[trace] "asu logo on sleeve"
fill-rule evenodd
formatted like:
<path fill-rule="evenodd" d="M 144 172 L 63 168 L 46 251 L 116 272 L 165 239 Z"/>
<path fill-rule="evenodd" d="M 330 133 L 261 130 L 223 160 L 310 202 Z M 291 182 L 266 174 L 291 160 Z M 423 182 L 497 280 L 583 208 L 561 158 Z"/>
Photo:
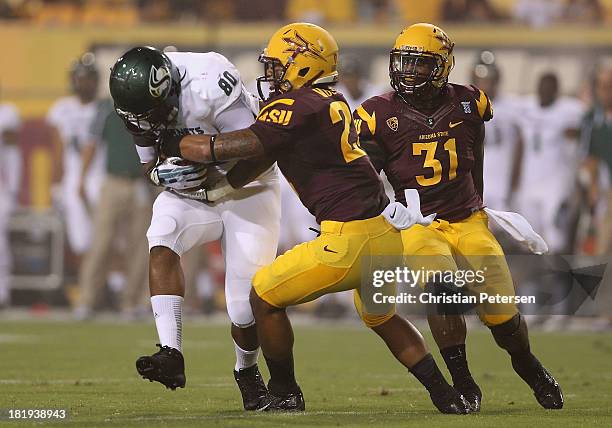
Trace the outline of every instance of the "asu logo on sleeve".
<path fill-rule="evenodd" d="M 373 138 L 376 132 L 376 127 L 377 123 L 376 118 L 376 113 L 373 109 L 373 106 L 370 106 L 368 102 L 371 100 L 367 100 L 355 110 L 354 114 L 354 118 L 357 131 L 360 136 L 365 139 L 369 139 Z M 373 111 L 369 114 L 368 110 Z"/>
<path fill-rule="evenodd" d="M 474 99 L 477 109 L 478 116 L 485 122 L 491 120 L 493 117 L 493 110 L 491 102 L 489 98 L 484 91 L 483 91 L 473 86 L 471 88 L 475 93 L 475 97 Z"/>
<path fill-rule="evenodd" d="M 268 122 L 284 126 L 288 126 L 291 122 L 293 115 L 293 109 L 291 108 L 294 104 L 296 100 L 289 98 L 282 98 L 272 102 L 261 109 L 257 117 L 257 121 Z"/>

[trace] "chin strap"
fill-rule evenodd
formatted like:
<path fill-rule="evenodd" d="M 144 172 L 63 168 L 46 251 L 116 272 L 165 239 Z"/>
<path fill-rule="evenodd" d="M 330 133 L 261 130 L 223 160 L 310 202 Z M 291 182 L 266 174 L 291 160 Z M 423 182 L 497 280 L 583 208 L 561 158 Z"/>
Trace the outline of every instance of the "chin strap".
<path fill-rule="evenodd" d="M 433 110 L 439 107 L 442 102 L 443 95 L 446 93 L 446 85 L 439 89 L 433 89 L 435 92 L 430 96 L 423 96 L 423 94 L 415 94 L 409 95 L 396 90 L 396 92 L 405 103 L 418 110 Z"/>

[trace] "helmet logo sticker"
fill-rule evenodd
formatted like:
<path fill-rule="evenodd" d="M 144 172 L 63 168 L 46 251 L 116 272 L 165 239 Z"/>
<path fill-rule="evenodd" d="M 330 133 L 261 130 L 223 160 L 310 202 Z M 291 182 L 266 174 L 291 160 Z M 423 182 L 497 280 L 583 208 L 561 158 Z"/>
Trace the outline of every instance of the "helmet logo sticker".
<path fill-rule="evenodd" d="M 454 45 L 450 40 L 446 34 L 442 32 L 441 34 L 436 34 L 434 37 L 442 43 L 444 49 L 449 53 L 451 53 L 454 47 Z"/>
<path fill-rule="evenodd" d="M 325 58 L 317 51 L 315 46 L 295 31 L 294 37 L 283 37 L 282 40 L 289 45 L 285 50 L 285 52 L 294 54 L 299 53 L 309 54 L 312 56 L 325 60 Z"/>
<path fill-rule="evenodd" d="M 151 67 L 149 79 L 149 90 L 151 95 L 156 98 L 162 97 L 166 94 L 166 90 L 170 88 L 171 79 L 170 78 L 170 73 L 167 67 L 162 66 L 159 68 L 157 68 L 153 64 Z"/>
<path fill-rule="evenodd" d="M 398 121 L 397 117 L 394 116 L 386 120 L 386 123 L 391 130 L 395 132 L 398 130 Z"/>

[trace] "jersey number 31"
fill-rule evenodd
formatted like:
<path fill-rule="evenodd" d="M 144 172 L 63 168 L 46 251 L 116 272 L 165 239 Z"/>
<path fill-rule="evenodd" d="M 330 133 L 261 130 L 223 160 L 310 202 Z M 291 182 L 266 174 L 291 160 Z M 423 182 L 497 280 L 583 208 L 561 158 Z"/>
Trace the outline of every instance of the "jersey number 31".
<path fill-rule="evenodd" d="M 417 183 L 424 187 L 436 185 L 442 181 L 442 163 L 435 157 L 438 144 L 437 140 L 432 142 L 421 142 L 412 144 L 413 156 L 420 156 L 424 150 L 425 152 L 425 158 L 423 168 L 429 168 L 433 169 L 433 177 L 426 177 L 423 175 L 416 176 Z M 448 152 L 449 156 L 449 166 L 448 179 L 449 181 L 455 179 L 457 174 L 458 159 L 456 151 L 456 139 L 450 138 L 444 145 L 444 150 Z"/>

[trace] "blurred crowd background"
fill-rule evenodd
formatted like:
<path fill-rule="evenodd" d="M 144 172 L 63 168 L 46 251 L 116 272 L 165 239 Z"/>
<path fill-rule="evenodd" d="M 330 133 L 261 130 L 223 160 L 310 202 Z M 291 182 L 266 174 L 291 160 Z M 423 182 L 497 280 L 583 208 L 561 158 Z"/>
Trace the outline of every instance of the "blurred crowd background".
<path fill-rule="evenodd" d="M 407 0 L 268 0 L 171 0 L 145 1 L 141 0 L 0 0 L 0 16 L 8 19 L 27 20 L 38 23 L 63 25 L 76 24 L 113 25 L 147 23 L 182 22 L 216 22 L 233 21 L 244 22 L 253 21 L 288 20 L 293 21 L 302 20 L 324 24 L 347 24 L 359 22 L 371 22 L 382 24 L 415 20 L 455 23 L 462 22 L 489 24 L 493 22 L 517 22 L 539 27 L 561 23 L 575 24 L 579 23 L 594 24 L 610 21 L 612 17 L 609 8 L 612 4 L 611 0 L 431 0 L 419 2 Z"/>
<path fill-rule="evenodd" d="M 3 54 L 0 89 L 0 307 L 27 307 L 42 313 L 53 307 L 70 308 L 79 319 L 94 311 L 117 311 L 127 320 L 149 316 L 148 302 L 146 230 L 156 190 L 144 182 L 131 144 L 112 122 L 107 84 L 110 65 L 129 47 L 145 43 L 169 50 L 219 51 L 236 64 L 248 89 L 255 90 L 254 78 L 262 72 L 256 57 L 279 23 L 302 20 L 324 24 L 338 39 L 341 51 L 339 88 L 354 109 L 368 97 L 388 90 L 388 53 L 398 32 L 410 23 L 426 21 L 441 25 L 456 42 L 456 67 L 450 81 L 481 86 L 492 98 L 496 118 L 487 125 L 485 157 L 485 203 L 493 209 L 520 211 L 546 239 L 553 253 L 609 257 L 612 247 L 612 0 L 259 0 L 148 1 L 132 0 L 0 0 L 0 40 Z M 219 243 L 211 243 L 184 256 L 189 311 L 208 314 L 224 310 L 223 284 L 224 268 Z M 315 222 L 286 184 L 283 191 L 281 252 L 314 237 Z M 305 310 L 327 318 L 353 314 L 350 296 L 338 295 L 307 305 Z M 611 328 L 612 316 L 594 306 L 583 313 L 593 319 L 593 328 Z M 502 233 L 499 237 L 508 253 L 522 252 Z M 555 317 L 553 327 L 565 327 L 568 317 Z"/>

